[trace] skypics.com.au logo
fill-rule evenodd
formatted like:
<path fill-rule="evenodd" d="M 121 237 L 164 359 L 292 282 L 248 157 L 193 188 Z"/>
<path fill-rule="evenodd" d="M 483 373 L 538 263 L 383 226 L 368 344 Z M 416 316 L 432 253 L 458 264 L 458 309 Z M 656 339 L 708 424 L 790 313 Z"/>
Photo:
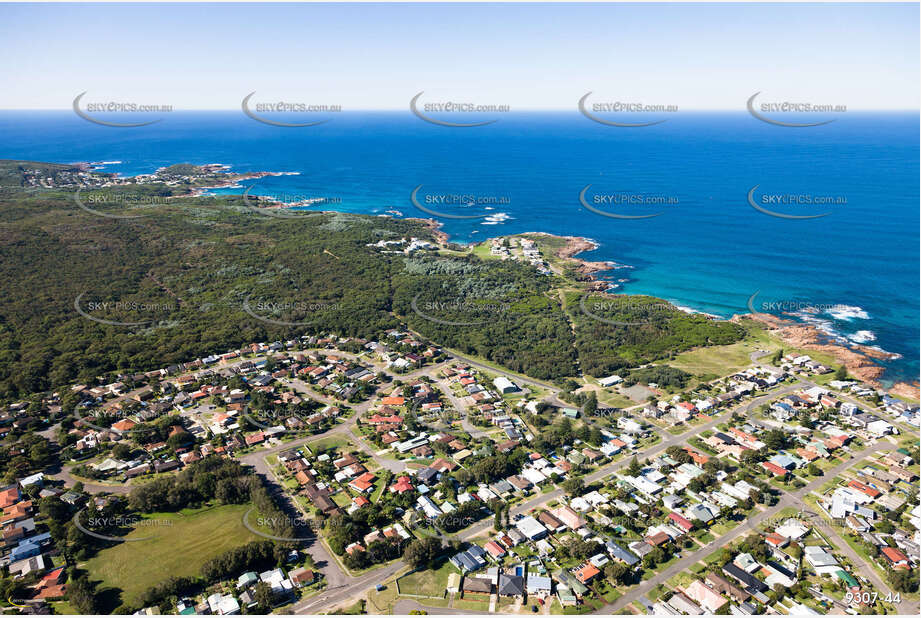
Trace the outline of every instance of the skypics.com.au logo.
<path fill-rule="evenodd" d="M 474 193 L 442 192 L 421 192 L 424 185 L 420 184 L 414 188 L 410 195 L 410 202 L 414 207 L 422 212 L 440 218 L 460 220 L 469 219 L 483 219 L 496 216 L 488 211 L 498 207 L 505 207 L 511 205 L 511 198 L 507 195 L 498 195 Z"/>
<path fill-rule="evenodd" d="M 510 111 L 510 106 L 505 104 L 481 103 L 466 101 L 442 100 L 427 102 L 419 101 L 425 91 L 421 91 L 410 100 L 409 109 L 415 116 L 424 121 L 431 124 L 444 127 L 461 128 L 481 127 L 495 123 L 499 120 L 490 116 L 500 113 L 506 113 Z M 485 118 L 480 120 L 465 122 L 458 122 L 459 117 L 469 115 L 475 118 Z"/>
<path fill-rule="evenodd" d="M 585 294 L 580 299 L 580 308 L 583 314 L 596 321 L 615 326 L 639 326 L 656 322 L 674 316 L 677 310 L 674 306 L 666 302 L 660 302 L 650 297 L 635 296 L 597 295 Z"/>
<path fill-rule="evenodd" d="M 313 325 L 319 316 L 343 310 L 343 304 L 338 301 L 312 300 L 290 300 L 284 301 L 253 298 L 250 294 L 243 300 L 242 305 L 244 312 L 263 323 L 275 326 L 290 327 L 299 327 Z"/>
<path fill-rule="evenodd" d="M 88 292 L 82 292 L 74 299 L 74 307 L 77 313 L 88 320 L 104 325 L 140 328 L 153 326 L 158 323 L 167 323 L 170 319 L 171 313 L 177 309 L 177 305 L 171 302 L 149 301 L 143 301 L 132 299 L 98 300 L 84 299 Z"/>
<path fill-rule="evenodd" d="M 116 542 L 138 542 L 156 539 L 155 530 L 160 527 L 168 527 L 172 525 L 172 520 L 163 518 L 142 518 L 135 515 L 120 515 L 104 516 L 89 512 L 86 508 L 75 514 L 72 520 L 75 526 L 80 532 L 100 540 Z M 141 537 L 126 538 L 131 532 L 140 529 L 152 532 Z M 122 533 L 120 537 L 117 533 Z"/>
<path fill-rule="evenodd" d="M 588 183 L 579 193 L 579 201 L 583 208 L 595 214 L 614 219 L 631 220 L 649 219 L 660 216 L 670 209 L 680 206 L 680 199 L 674 195 L 669 195 L 659 192 L 631 191 L 590 191 L 593 185 Z"/>
<path fill-rule="evenodd" d="M 317 211 L 304 209 L 312 207 L 340 206 L 343 202 L 342 197 L 330 196 L 320 196 L 315 194 L 295 192 L 296 193 L 282 192 L 272 193 L 261 195 L 253 195 L 252 191 L 257 187 L 251 184 L 241 196 L 246 209 L 259 215 L 281 219 L 303 219 L 313 216 Z"/>
<path fill-rule="evenodd" d="M 297 543 L 312 540 L 316 538 L 317 527 L 313 521 L 294 518 L 283 516 L 267 517 L 259 515 L 251 520 L 251 516 L 256 509 L 252 507 L 242 515 L 242 525 L 252 533 L 267 539 L 279 542 Z M 282 530 L 292 531 L 290 535 L 283 536 L 266 532 L 266 528 L 273 531 Z"/>
<path fill-rule="evenodd" d="M 805 192 L 778 192 L 772 193 L 764 192 L 756 193 L 761 185 L 752 186 L 747 195 L 748 204 L 757 211 L 772 217 L 790 220 L 805 220 L 822 218 L 832 214 L 835 208 L 841 208 L 847 205 L 848 201 L 846 195 L 816 194 Z M 815 209 L 821 209 L 823 212 L 813 213 Z"/>
<path fill-rule="evenodd" d="M 420 292 L 413 297 L 410 304 L 412 311 L 421 318 L 434 323 L 449 326 L 475 326 L 498 321 L 509 317 L 512 309 L 512 302 L 506 299 L 490 298 L 481 298 L 469 296 L 441 296 L 424 298 L 424 294 Z"/>
<path fill-rule="evenodd" d="M 147 214 L 139 211 L 146 207 L 164 204 L 168 201 L 166 197 L 142 193 L 110 190 L 106 191 L 95 191 L 84 193 L 82 187 L 76 190 L 74 194 L 74 202 L 81 209 L 95 216 L 119 220 L 126 220 L 144 218 Z M 122 211 L 127 210 L 137 214 L 120 214 L 102 208 L 115 209 Z"/>
<path fill-rule="evenodd" d="M 241 105 L 242 111 L 247 117 L 264 124 L 276 127 L 299 128 L 317 126 L 329 122 L 331 118 L 325 118 L 303 122 L 288 122 L 281 118 L 290 118 L 294 115 L 302 115 L 327 114 L 333 114 L 342 112 L 341 104 L 319 104 L 296 101 L 277 100 L 264 102 L 252 101 L 257 92 L 253 91 L 243 98 Z"/>
<path fill-rule="evenodd" d="M 172 105 L 143 103 L 123 100 L 101 99 L 90 100 L 84 104 L 83 99 L 87 92 L 85 91 L 75 97 L 72 103 L 73 111 L 81 118 L 95 124 L 108 127 L 121 128 L 136 128 L 150 125 L 160 122 L 162 114 L 174 111 Z M 132 118 L 154 115 L 158 116 L 156 118 L 134 122 L 117 122 L 113 119 L 126 116 Z"/>
<path fill-rule="evenodd" d="M 847 106 L 842 104 L 816 103 L 804 101 L 761 101 L 756 104 L 755 99 L 761 95 L 760 91 L 752 95 L 747 101 L 746 106 L 748 111 L 755 118 L 770 125 L 792 128 L 803 128 L 823 126 L 835 122 L 836 118 L 828 118 L 829 114 L 842 113 L 847 112 Z M 808 117 L 812 118 L 812 114 L 820 114 L 821 120 L 801 122 L 795 121 Z"/>
<path fill-rule="evenodd" d="M 678 105 L 617 100 L 596 102 L 589 104 L 587 99 L 593 94 L 590 90 L 578 100 L 578 109 L 585 117 L 599 124 L 611 127 L 630 128 L 637 128 L 654 126 L 666 122 L 668 118 L 658 118 L 653 120 L 634 122 L 628 121 L 628 119 L 650 114 L 660 115 L 678 112 Z"/>

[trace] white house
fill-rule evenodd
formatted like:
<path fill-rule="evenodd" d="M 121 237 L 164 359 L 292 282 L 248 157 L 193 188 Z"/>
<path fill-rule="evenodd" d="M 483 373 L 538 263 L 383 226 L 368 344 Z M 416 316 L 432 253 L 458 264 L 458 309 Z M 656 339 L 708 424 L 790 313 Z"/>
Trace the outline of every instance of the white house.
<path fill-rule="evenodd" d="M 893 433 L 895 433 L 894 428 L 891 424 L 886 421 L 880 419 L 868 423 L 866 428 L 869 433 L 875 436 L 879 437 Z"/>

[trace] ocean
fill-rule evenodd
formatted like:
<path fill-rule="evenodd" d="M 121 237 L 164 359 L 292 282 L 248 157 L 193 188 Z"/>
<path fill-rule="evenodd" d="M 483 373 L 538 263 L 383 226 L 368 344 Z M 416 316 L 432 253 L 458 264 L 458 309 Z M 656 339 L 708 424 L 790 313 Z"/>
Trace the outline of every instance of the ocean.
<path fill-rule="evenodd" d="M 266 171 L 291 173 L 247 182 L 223 192 L 269 195 L 288 202 L 326 197 L 315 208 L 362 213 L 428 217 L 427 211 L 464 218 L 438 217 L 453 242 L 469 243 L 500 235 L 537 231 L 591 238 L 599 247 L 578 257 L 616 262 L 620 267 L 602 274 L 616 292 L 652 294 L 693 310 L 726 317 L 754 308 L 814 324 L 839 341 L 874 346 L 901 356 L 886 362 L 885 384 L 919 378 L 919 182 L 918 113 L 845 113 L 829 125 L 805 128 L 782 127 L 760 122 L 745 112 L 669 113 L 667 123 L 641 128 L 612 127 L 592 122 L 577 112 L 505 113 L 493 125 L 465 128 L 440 126 L 423 122 L 408 111 L 339 113 L 324 125 L 298 128 L 267 126 L 236 112 L 171 112 L 158 123 L 133 129 L 98 126 L 67 112 L 0 112 L 0 158 L 61 162 L 109 162 L 102 169 L 131 176 L 175 163 L 228 163 L 237 172 Z M 778 217 L 767 213 L 798 216 L 825 215 L 807 220 Z"/>

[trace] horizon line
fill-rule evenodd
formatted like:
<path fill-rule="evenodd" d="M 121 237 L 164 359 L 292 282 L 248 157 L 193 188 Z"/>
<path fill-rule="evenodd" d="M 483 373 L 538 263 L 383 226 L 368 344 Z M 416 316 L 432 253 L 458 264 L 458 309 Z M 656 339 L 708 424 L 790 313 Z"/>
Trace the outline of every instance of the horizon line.
<path fill-rule="evenodd" d="M 127 113 L 142 114 L 187 112 L 242 112 L 239 107 L 229 108 L 184 108 L 158 112 L 96 112 L 102 114 Z M 724 108 L 690 107 L 673 111 L 651 112 L 617 112 L 622 114 L 652 113 L 675 114 L 685 111 L 702 112 L 748 112 L 744 106 L 740 108 Z M 389 107 L 387 108 L 350 108 L 335 112 L 331 111 L 326 112 L 318 111 L 309 113 L 316 114 L 341 114 L 351 112 L 403 112 L 410 111 L 408 107 Z M 475 112 L 479 114 L 501 113 L 506 114 L 521 112 L 562 112 L 579 111 L 577 107 L 529 108 L 511 109 L 507 111 L 497 112 L 491 111 Z M 914 108 L 871 108 L 849 109 L 844 112 L 830 111 L 826 113 L 835 114 L 857 112 L 914 112 L 921 113 L 921 106 Z M 0 112 L 67 112 L 74 113 L 72 107 L 56 108 L 0 108 Z M 303 112 L 281 112 L 291 114 Z M 804 113 L 817 113 L 815 112 L 800 112 Z"/>

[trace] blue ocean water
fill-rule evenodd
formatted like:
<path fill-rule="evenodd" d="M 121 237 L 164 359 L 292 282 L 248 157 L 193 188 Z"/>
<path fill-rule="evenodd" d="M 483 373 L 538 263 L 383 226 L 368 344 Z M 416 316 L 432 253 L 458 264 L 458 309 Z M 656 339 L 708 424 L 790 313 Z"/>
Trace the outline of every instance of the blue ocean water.
<path fill-rule="evenodd" d="M 0 157 L 60 162 L 121 161 L 104 169 L 132 176 L 174 163 L 227 163 L 236 171 L 297 172 L 244 183 L 253 193 L 293 200 L 322 195 L 335 201 L 320 208 L 375 214 L 396 210 L 404 216 L 428 216 L 409 201 L 412 191 L 421 185 L 418 196 L 461 195 L 473 206 L 423 204 L 442 213 L 490 215 L 475 219 L 441 219 L 444 229 L 456 242 L 477 242 L 496 235 L 532 231 L 590 237 L 600 246 L 580 258 L 612 261 L 627 267 L 603 274 L 623 292 L 652 294 L 692 309 L 726 317 L 745 312 L 754 293 L 754 308 L 780 314 L 785 310 L 845 341 L 865 343 L 902 356 L 886 363 L 885 382 L 919 378 L 919 180 L 918 113 L 848 113 L 827 126 L 788 129 L 759 122 L 744 112 L 672 114 L 666 123 L 646 128 L 613 128 L 594 123 L 576 113 L 504 113 L 498 123 L 476 128 L 449 128 L 426 123 L 406 112 L 343 114 L 323 126 L 282 129 L 258 123 L 237 112 L 172 112 L 156 125 L 129 129 L 98 126 L 67 112 L 0 112 Z M 665 196 L 669 201 L 662 207 L 594 205 L 607 212 L 662 215 L 643 219 L 618 219 L 595 214 L 580 204 L 579 193 L 591 183 L 587 196 L 618 194 Z M 837 201 L 827 206 L 793 206 L 761 201 L 761 195 L 833 196 Z M 757 185 L 755 203 L 784 214 L 831 214 L 802 221 L 768 216 L 749 205 L 748 192 Z M 481 198 L 498 202 L 488 207 L 475 204 Z"/>

